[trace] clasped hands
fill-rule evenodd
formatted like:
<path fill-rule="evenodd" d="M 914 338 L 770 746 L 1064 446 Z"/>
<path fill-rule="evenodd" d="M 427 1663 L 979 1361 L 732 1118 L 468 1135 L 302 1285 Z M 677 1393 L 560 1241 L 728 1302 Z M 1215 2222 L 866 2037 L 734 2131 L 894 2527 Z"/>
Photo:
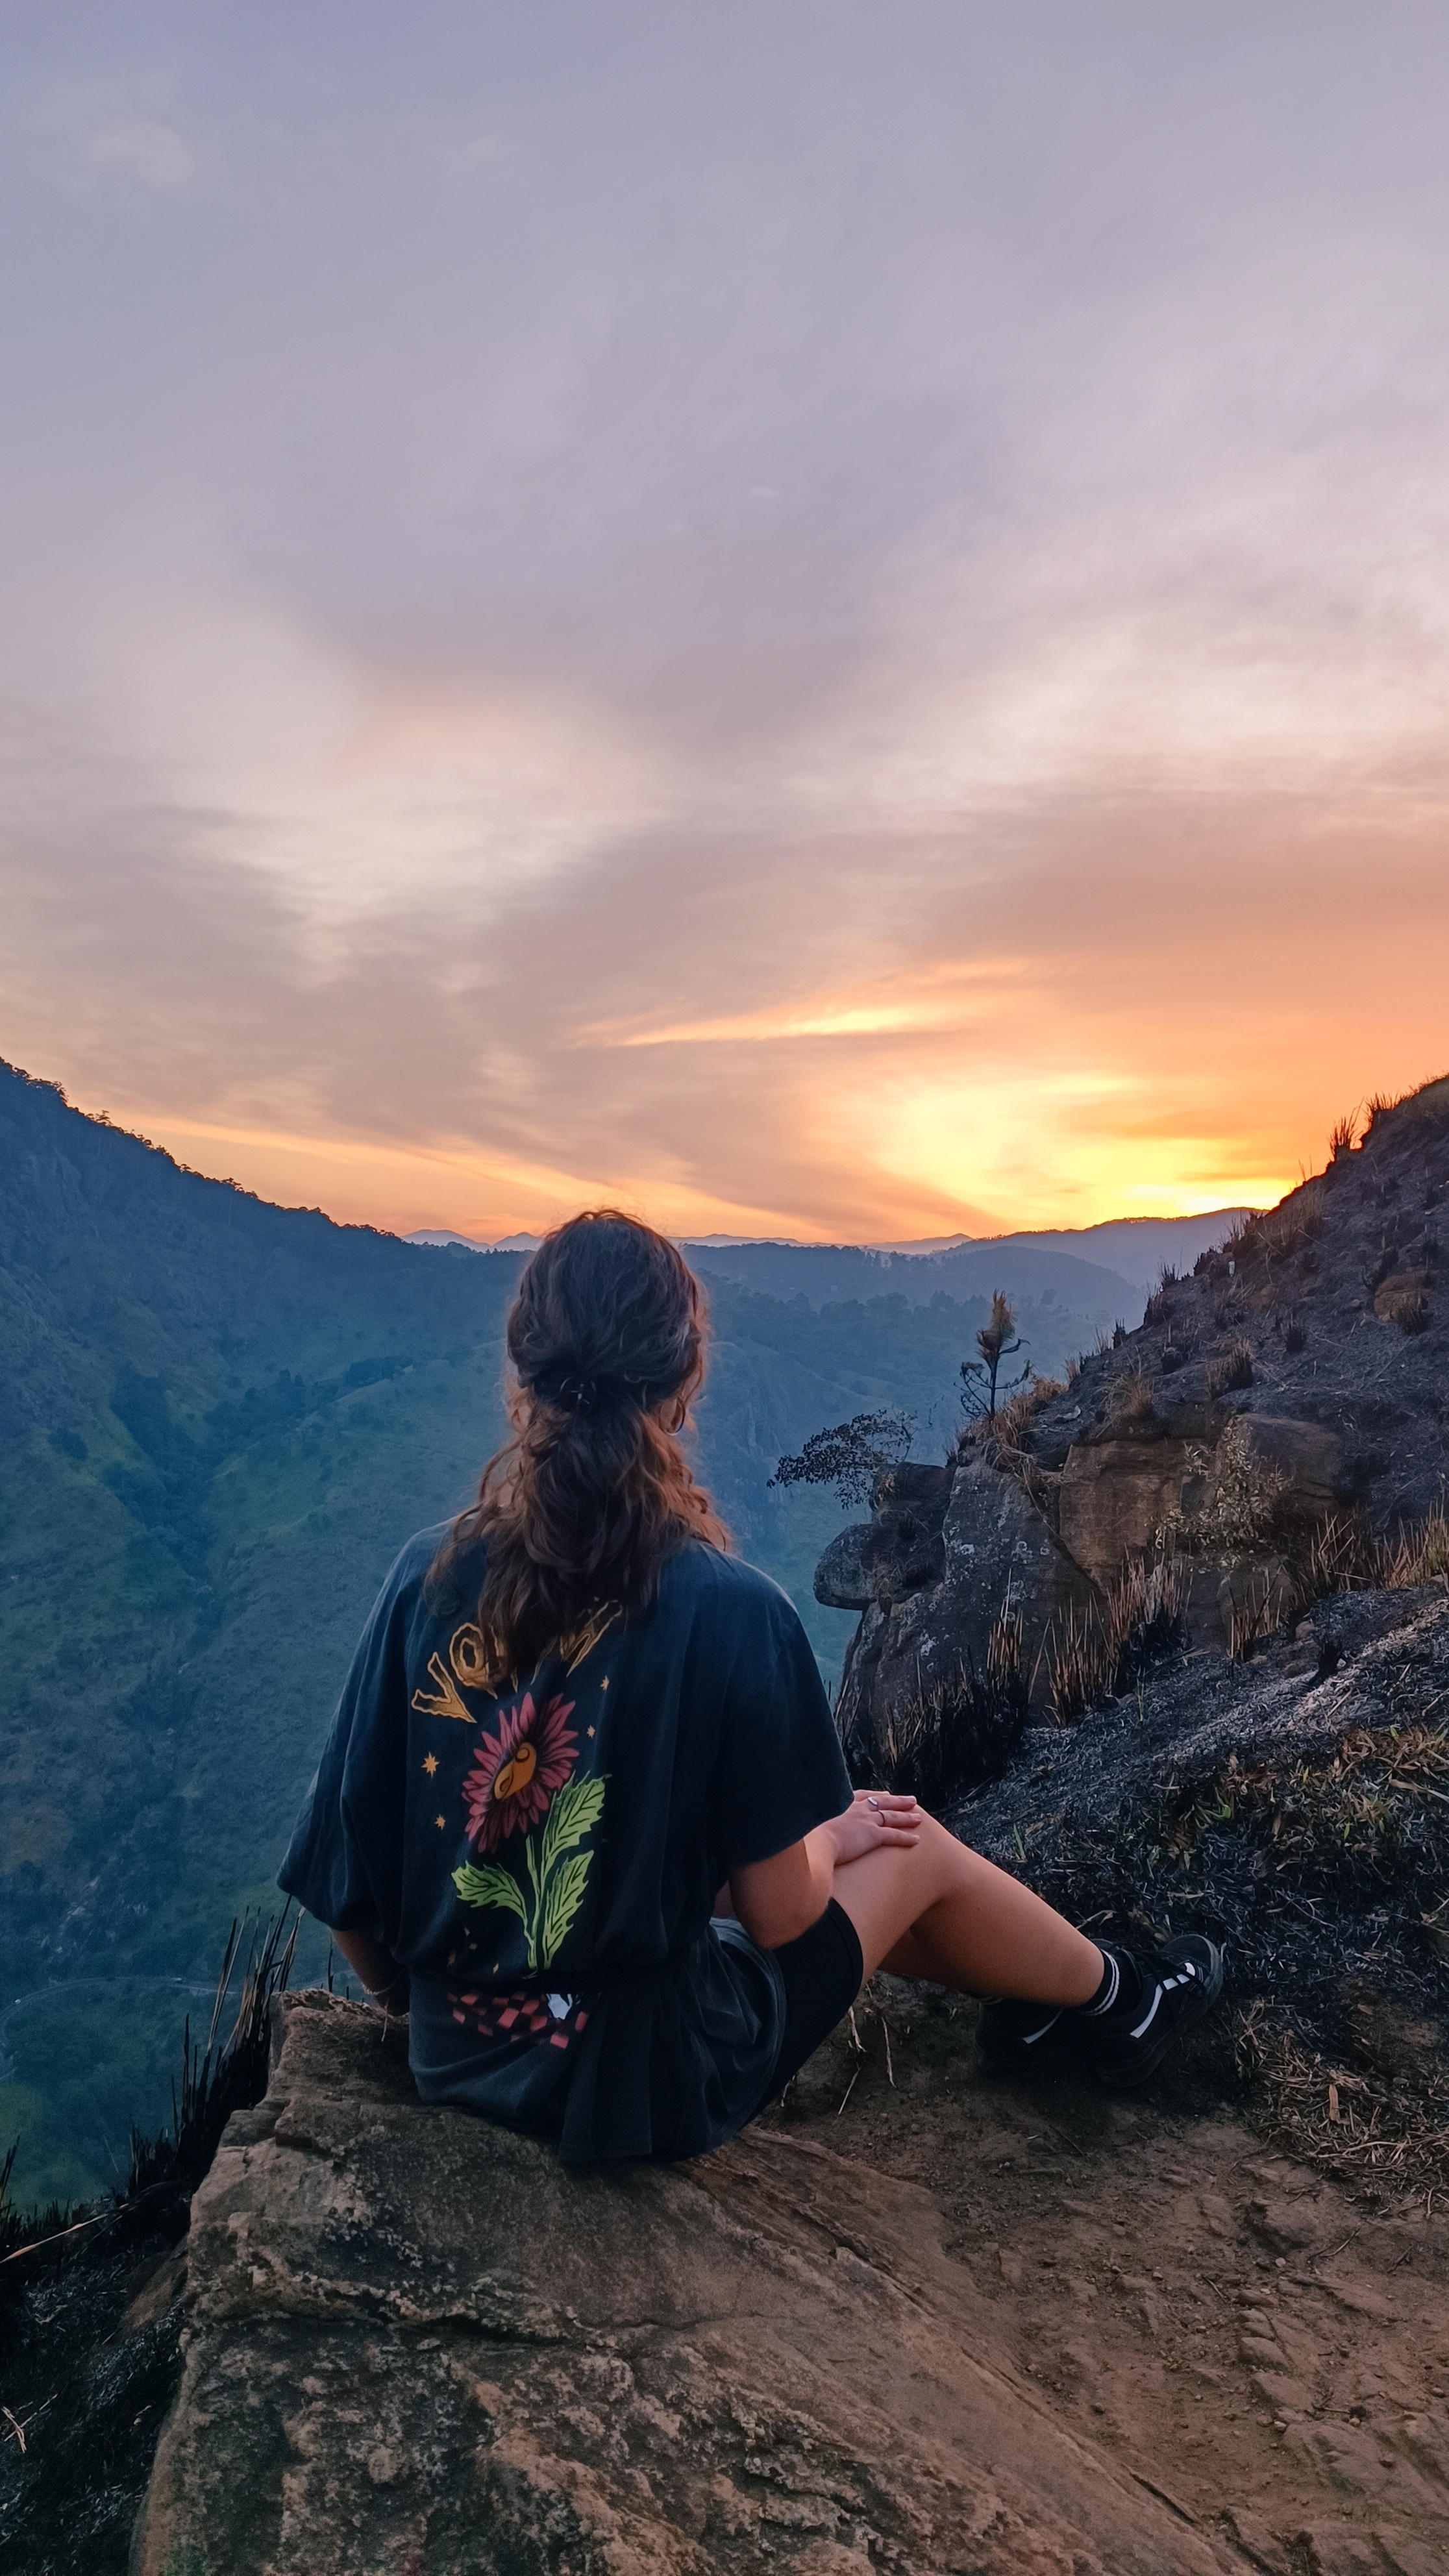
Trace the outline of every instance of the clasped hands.
<path fill-rule="evenodd" d="M 910 1849 L 918 1843 L 922 1812 L 914 1796 L 899 1795 L 882 1790 L 856 1790 L 850 1807 L 818 1829 L 832 1841 L 836 1866 L 845 1865 L 880 1849 Z"/>

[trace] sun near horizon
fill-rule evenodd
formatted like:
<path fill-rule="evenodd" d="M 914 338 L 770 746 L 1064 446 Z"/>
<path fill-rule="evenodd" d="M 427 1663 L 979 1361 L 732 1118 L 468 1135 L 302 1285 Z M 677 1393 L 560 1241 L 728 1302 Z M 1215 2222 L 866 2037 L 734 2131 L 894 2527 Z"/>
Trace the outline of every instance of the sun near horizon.
<path fill-rule="evenodd" d="M 1316 1139 L 1304 1117 L 1303 1150 L 1290 1170 L 1251 1150 L 1260 1140 L 1194 1140 L 1174 1158 L 1174 1138 L 1161 1139 L 1150 1157 L 1135 1133 L 1094 1137 L 1077 1170 L 1065 1175 L 1038 1174 L 1033 1190 L 988 1208 L 952 1197 L 945 1188 L 872 1194 L 863 1215 L 842 1195 L 834 1220 L 791 1208 L 744 1204 L 629 1174 L 588 1175 L 501 1166 L 461 1143 L 406 1145 L 348 1137 L 318 1137 L 155 1116 L 142 1105 L 120 1110 L 68 1094 L 74 1107 L 143 1137 L 206 1177 L 229 1180 L 280 1206 L 318 1208 L 339 1223 L 367 1225 L 402 1236 L 430 1230 L 454 1232 L 484 1244 L 515 1234 L 538 1234 L 585 1205 L 619 1204 L 681 1238 L 726 1235 L 826 1243 L 913 1242 L 959 1235 L 981 1240 L 1021 1231 L 1075 1230 L 1113 1221 L 1197 1216 L 1231 1208 L 1271 1206 L 1325 1163 L 1333 1118 L 1319 1118 Z M 1412 1082 L 1383 1090 L 1385 1098 L 1418 1087 Z M 1364 1105 L 1360 1098 L 1337 1115 L 1352 1115 Z"/>

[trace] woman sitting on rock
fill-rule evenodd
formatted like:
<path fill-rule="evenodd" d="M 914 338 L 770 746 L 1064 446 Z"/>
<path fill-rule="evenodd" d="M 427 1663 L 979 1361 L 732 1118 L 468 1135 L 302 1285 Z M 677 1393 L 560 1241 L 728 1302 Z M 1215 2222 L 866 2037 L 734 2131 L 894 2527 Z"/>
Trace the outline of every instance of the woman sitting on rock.
<path fill-rule="evenodd" d="M 851 1789 L 815 1658 L 795 1609 L 771 1580 L 736 1559 L 678 1444 L 705 1367 L 702 1299 L 695 1278 L 669 1241 L 621 1214 L 581 1215 L 546 1238 L 525 1269 L 508 1325 L 512 1437 L 485 1468 L 473 1508 L 406 1546 L 371 1613 L 279 1882 L 326 1926 L 376 2004 L 409 2020 L 410 2063 L 420 2094 L 553 2136 L 566 2160 L 689 2156 L 723 2143 L 777 2095 L 880 1967 L 991 1999 L 982 2016 L 982 2047 L 993 2066 L 1028 2065 L 1064 2016 L 1078 2023 L 1089 2060 L 1109 2083 L 1139 2083 L 1221 1990 L 1221 1960 L 1209 1941 L 1190 1937 L 1153 1956 L 1095 1944 L 906 1797 Z"/>

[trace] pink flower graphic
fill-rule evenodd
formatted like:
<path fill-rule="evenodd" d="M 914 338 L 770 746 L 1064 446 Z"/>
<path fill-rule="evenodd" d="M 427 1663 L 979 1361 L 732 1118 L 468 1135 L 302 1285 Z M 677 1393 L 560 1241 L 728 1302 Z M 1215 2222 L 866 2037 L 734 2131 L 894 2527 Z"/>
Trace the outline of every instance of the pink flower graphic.
<path fill-rule="evenodd" d="M 577 1738 L 565 1723 L 574 1706 L 555 1696 L 540 1714 L 529 1692 L 516 1708 L 501 1710 L 497 1736 L 484 1735 L 464 1785 L 469 1838 L 485 1851 L 495 1851 L 511 1831 L 526 1831 L 545 1816 L 553 1793 L 568 1779 L 578 1751 Z"/>

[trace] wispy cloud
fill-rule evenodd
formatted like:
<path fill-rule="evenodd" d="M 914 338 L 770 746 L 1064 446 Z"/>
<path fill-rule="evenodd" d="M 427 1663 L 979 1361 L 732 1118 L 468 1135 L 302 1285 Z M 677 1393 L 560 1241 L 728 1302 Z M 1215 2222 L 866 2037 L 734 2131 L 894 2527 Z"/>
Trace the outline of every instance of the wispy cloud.
<path fill-rule="evenodd" d="M 1443 1043 L 1449 526 L 1440 459 L 1449 392 L 1449 175 L 1439 131 L 1449 32 L 1427 12 L 1388 49 L 1376 13 L 1345 7 L 1303 71 L 1316 13 L 1146 23 L 1132 7 L 973 16 L 926 0 L 909 49 L 881 12 L 768 7 L 751 0 L 715 24 L 650 8 L 451 18 L 421 47 L 381 3 L 195 29 L 179 7 L 152 47 L 82 5 L 69 53 L 39 16 L 0 33 L 15 95 L 142 99 L 145 115 L 73 118 L 95 186 L 67 193 L 19 151 L 0 164 L 0 212 L 33 249 L 16 297 L 0 631 L 0 862 L 5 878 L 0 1048 L 251 1184 L 388 1222 L 508 1229 L 604 1194 L 698 1229 L 896 1236 L 1265 1197 L 1288 1183 L 1353 1095 L 1431 1072 Z M 188 197 L 184 227 L 116 219 L 115 190 Z"/>
<path fill-rule="evenodd" d="M 189 140 L 171 124 L 149 117 L 115 117 L 95 126 L 81 137 L 78 154 L 81 169 L 92 178 L 119 183 L 155 196 L 172 196 L 189 189 L 198 173 L 198 158 Z"/>

